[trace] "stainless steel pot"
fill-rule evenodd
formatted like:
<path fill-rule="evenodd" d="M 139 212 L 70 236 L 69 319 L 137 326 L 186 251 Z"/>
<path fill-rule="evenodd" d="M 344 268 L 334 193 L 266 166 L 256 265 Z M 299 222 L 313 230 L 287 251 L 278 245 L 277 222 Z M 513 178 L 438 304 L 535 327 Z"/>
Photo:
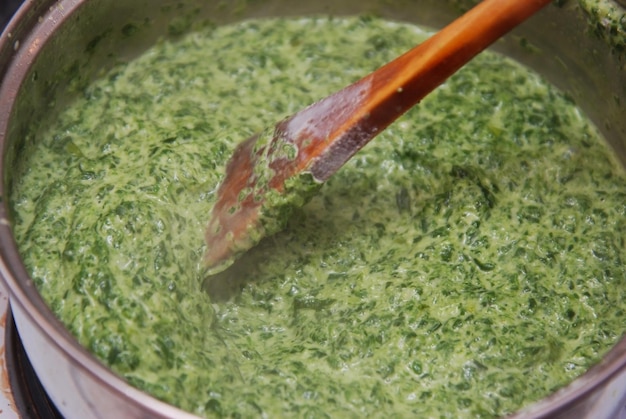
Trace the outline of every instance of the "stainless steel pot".
<path fill-rule="evenodd" d="M 62 413 L 68 417 L 193 417 L 157 400 L 127 384 L 82 348 L 50 311 L 37 292 L 22 263 L 12 234 L 7 192 L 21 157 L 34 146 L 36 135 L 84 86 L 119 60 L 128 60 L 163 36 L 178 36 L 181 30 L 192 29 L 195 22 L 208 19 L 221 23 L 252 17 L 281 15 L 374 13 L 393 19 L 440 27 L 468 8 L 472 1 L 451 0 L 391 1 L 347 0 L 343 1 L 243 0 L 229 2 L 204 0 L 41 0 L 26 2 L 0 38 L 0 137 L 2 156 L 0 163 L 0 274 L 9 288 L 12 311 L 27 353 L 44 386 Z M 626 162 L 626 119 L 621 105 L 626 102 L 626 71 L 623 45 L 605 42 L 602 33 L 609 21 L 590 23 L 576 1 L 561 0 L 549 7 L 494 47 L 532 67 L 572 97 L 599 127 L 622 162 Z M 625 402 L 626 374 L 626 342 L 624 338 L 605 357 L 602 362 L 564 389 L 519 413 L 522 417 L 612 417 Z M 606 35 L 615 35 L 608 28 Z"/>

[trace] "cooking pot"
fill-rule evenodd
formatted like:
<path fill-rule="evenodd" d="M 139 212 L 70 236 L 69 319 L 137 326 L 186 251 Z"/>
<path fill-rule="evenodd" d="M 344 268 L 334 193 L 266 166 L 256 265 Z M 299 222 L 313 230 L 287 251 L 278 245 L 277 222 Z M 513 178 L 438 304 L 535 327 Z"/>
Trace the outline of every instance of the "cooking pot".
<path fill-rule="evenodd" d="M 216 0 L 42 0 L 25 2 L 0 38 L 0 137 L 2 156 L 0 163 L 0 273 L 10 292 L 11 309 L 26 351 L 41 382 L 60 411 L 67 417 L 87 418 L 92 417 L 194 417 L 130 386 L 79 345 L 42 300 L 22 263 L 12 233 L 8 191 L 23 157 L 35 145 L 37 135 L 83 88 L 113 65 L 132 58 L 163 37 L 175 37 L 207 19 L 222 24 L 251 17 L 322 14 L 342 15 L 372 13 L 394 20 L 407 21 L 438 28 L 471 7 L 472 1 L 414 0 L 346 0 L 342 1 L 242 0 L 228 2 Z M 626 102 L 625 44 L 610 17 L 588 15 L 575 0 L 557 1 L 497 44 L 494 48 L 533 68 L 571 97 L 595 123 L 611 145 L 620 161 L 626 163 L 626 119 L 621 105 Z M 567 387 L 516 414 L 521 417 L 613 417 L 625 403 L 626 373 L 626 339 L 622 339 L 597 365 Z M 609 2 L 618 11 L 618 3 Z"/>

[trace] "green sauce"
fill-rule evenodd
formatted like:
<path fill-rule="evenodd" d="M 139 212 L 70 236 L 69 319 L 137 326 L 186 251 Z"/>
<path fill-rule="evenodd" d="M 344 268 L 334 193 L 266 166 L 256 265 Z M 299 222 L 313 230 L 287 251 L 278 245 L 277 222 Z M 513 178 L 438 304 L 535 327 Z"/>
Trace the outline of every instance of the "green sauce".
<path fill-rule="evenodd" d="M 626 7 L 620 4 L 615 0 L 579 0 L 578 2 L 581 8 L 586 14 L 590 30 L 599 38 L 612 47 L 615 54 L 623 55 L 626 51 Z"/>
<path fill-rule="evenodd" d="M 425 33 L 411 26 L 368 18 L 251 21 L 195 33 L 174 43 L 162 42 L 132 63 L 120 66 L 90 87 L 41 140 L 14 188 L 15 232 L 25 262 L 45 300 L 82 344 L 129 382 L 163 400 L 200 415 L 331 417 L 460 417 L 505 415 L 564 386 L 598 360 L 622 335 L 626 302 L 624 238 L 626 231 L 626 179 L 594 128 L 567 99 L 528 70 L 493 53 L 484 53 L 367 146 L 340 170 L 305 207 L 293 213 L 285 231 L 265 240 L 230 269 L 204 284 L 203 234 L 216 189 L 231 151 L 240 141 L 365 74 L 424 39 Z"/>

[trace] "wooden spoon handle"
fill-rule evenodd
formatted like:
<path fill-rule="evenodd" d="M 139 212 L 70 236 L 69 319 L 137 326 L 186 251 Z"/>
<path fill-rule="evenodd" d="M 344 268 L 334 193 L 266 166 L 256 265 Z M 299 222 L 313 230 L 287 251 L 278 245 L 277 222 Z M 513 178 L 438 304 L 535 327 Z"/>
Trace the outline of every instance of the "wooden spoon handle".
<path fill-rule="evenodd" d="M 475 56 L 523 21 L 524 21 L 552 0 L 485 0 L 423 43 L 346 88 L 316 103 L 284 121 L 277 126 L 299 147 L 299 157 L 290 168 L 281 167 L 275 169 L 285 170 L 291 174 L 309 170 L 318 181 L 325 181 L 370 140 L 397 118 L 417 103 Z"/>

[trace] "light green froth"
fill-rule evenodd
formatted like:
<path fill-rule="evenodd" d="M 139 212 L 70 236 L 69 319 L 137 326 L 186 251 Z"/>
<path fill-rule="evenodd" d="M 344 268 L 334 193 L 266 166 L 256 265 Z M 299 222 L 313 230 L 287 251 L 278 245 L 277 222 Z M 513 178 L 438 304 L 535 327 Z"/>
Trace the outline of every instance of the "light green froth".
<path fill-rule="evenodd" d="M 416 44 L 425 35 L 413 27 L 364 18 L 254 21 L 195 33 L 175 43 L 163 42 L 132 63 L 119 67 L 88 89 L 42 140 L 13 190 L 16 234 L 24 260 L 45 299 L 79 341 L 127 380 L 164 400 L 201 415 L 289 417 L 492 417 L 512 412 L 568 383 L 600 358 L 622 335 L 626 302 L 624 260 L 626 182 L 595 130 L 571 103 L 529 71 L 494 54 L 481 55 L 349 161 L 306 207 L 293 213 L 286 230 L 262 242 L 237 265 L 205 285 L 214 295 L 202 292 L 203 231 L 226 160 L 238 142 L 354 80 Z"/>

